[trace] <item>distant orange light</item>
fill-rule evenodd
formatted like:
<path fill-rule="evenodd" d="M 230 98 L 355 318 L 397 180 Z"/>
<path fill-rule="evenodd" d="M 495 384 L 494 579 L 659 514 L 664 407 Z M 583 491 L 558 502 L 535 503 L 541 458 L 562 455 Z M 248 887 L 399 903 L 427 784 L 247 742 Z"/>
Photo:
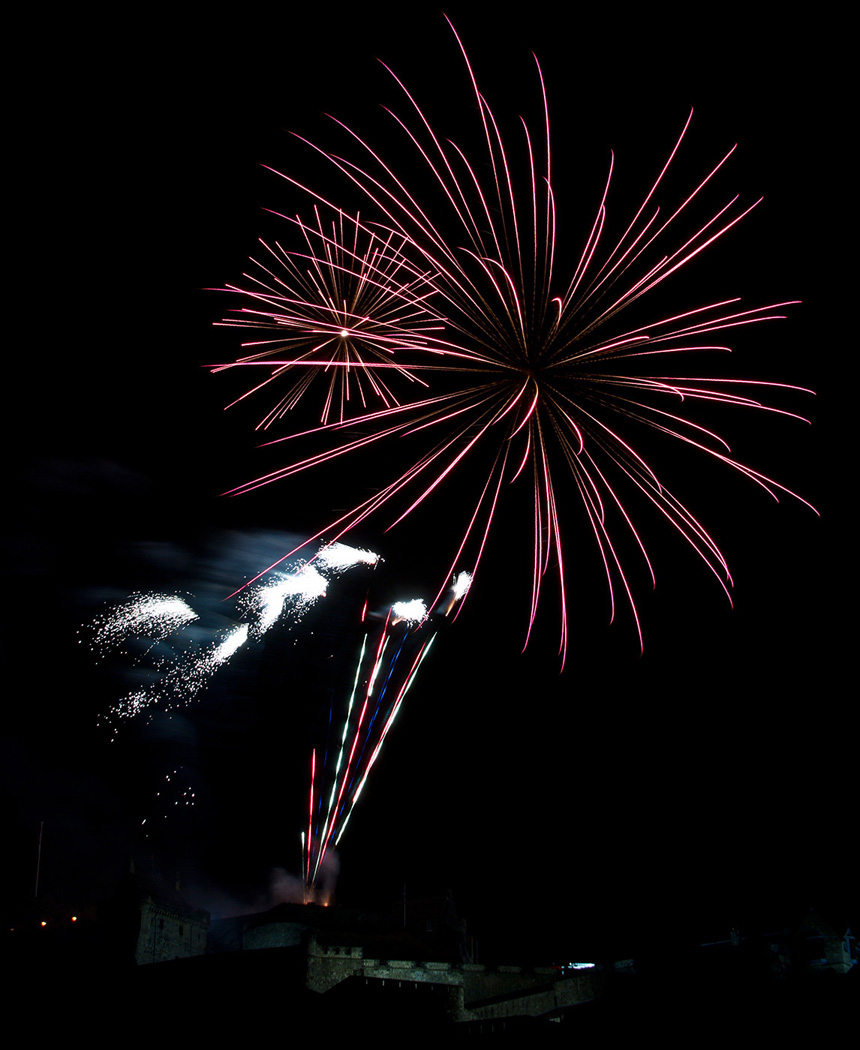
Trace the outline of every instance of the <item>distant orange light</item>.
<path fill-rule="evenodd" d="M 77 920 L 77 916 L 72 915 L 71 920 L 72 922 L 76 922 Z"/>
<path fill-rule="evenodd" d="M 44 927 L 47 925 L 47 922 L 43 920 L 40 924 L 43 928 Z"/>

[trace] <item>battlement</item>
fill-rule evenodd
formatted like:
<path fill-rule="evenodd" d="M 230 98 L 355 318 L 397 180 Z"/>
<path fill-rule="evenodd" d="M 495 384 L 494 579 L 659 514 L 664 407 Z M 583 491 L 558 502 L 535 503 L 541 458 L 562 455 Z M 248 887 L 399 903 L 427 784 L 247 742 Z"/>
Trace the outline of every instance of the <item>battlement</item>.
<path fill-rule="evenodd" d="M 397 982 L 398 986 L 436 985 L 449 993 L 449 1013 L 453 1021 L 464 1021 L 519 1016 L 541 1016 L 594 999 L 597 994 L 596 975 L 590 972 L 566 976 L 550 967 L 486 966 L 481 964 L 415 960 L 366 958 L 362 948 L 320 944 L 313 936 L 308 945 L 306 986 L 322 995 L 347 979 L 362 979 L 366 981 Z"/>

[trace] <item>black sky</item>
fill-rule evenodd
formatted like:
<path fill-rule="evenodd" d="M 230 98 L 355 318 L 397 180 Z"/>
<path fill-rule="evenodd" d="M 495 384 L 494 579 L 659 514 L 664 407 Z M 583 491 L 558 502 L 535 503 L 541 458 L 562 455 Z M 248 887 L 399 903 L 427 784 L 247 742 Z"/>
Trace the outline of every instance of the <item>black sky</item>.
<path fill-rule="evenodd" d="M 554 616 L 541 616 L 533 647 L 519 656 L 527 607 L 527 556 L 512 529 L 498 537 L 466 610 L 427 665 L 342 845 L 340 897 L 355 904 L 453 888 L 462 910 L 490 945 L 519 952 L 625 951 L 660 930 L 707 935 L 732 923 L 777 921 L 812 904 L 845 907 L 849 881 L 839 862 L 852 787 L 844 686 L 838 685 L 844 634 L 834 610 L 838 508 L 828 475 L 833 347 L 842 328 L 825 268 L 835 236 L 822 220 L 832 85 L 820 83 L 819 36 L 807 26 L 751 24 L 739 11 L 673 21 L 659 8 L 630 21 L 614 12 L 559 23 L 540 2 L 505 22 L 484 4 L 448 5 L 489 100 L 500 114 L 539 113 L 530 48 L 547 76 L 561 226 L 577 236 L 590 219 L 610 148 L 616 150 L 619 190 L 631 203 L 648 185 L 694 105 L 686 165 L 692 172 L 740 142 L 722 188 L 765 203 L 677 285 L 681 301 L 740 294 L 749 305 L 802 298 L 788 320 L 737 337 L 737 373 L 814 387 L 822 396 L 782 402 L 814 420 L 814 427 L 773 417 L 731 419 L 737 456 L 798 491 L 825 512 L 821 521 L 790 498 L 779 504 L 744 479 L 661 449 L 665 465 L 727 552 L 736 582 L 732 611 L 707 573 L 654 522 L 644 523 L 659 575 L 655 594 L 639 579 L 646 648 L 642 658 L 627 618 L 610 627 L 596 553 L 584 527 L 567 550 L 577 572 L 568 667 L 559 675 Z M 311 479 L 233 501 L 217 494 L 263 470 L 248 412 L 222 413 L 230 385 L 201 367 L 231 353 L 235 334 L 211 327 L 227 306 L 211 289 L 238 279 L 258 236 L 282 229 L 262 208 L 297 211 L 303 200 L 262 163 L 330 189 L 337 181 L 288 130 L 327 144 L 343 143 L 325 112 L 388 142 L 381 102 L 399 102 L 398 89 L 375 59 L 384 58 L 429 106 L 439 126 L 470 127 L 468 88 L 449 28 L 433 9 L 405 17 L 382 4 L 300 15 L 247 7 L 220 21 L 209 11 L 105 26 L 78 20 L 53 27 L 36 54 L 43 88 L 22 110 L 21 209 L 27 228 L 21 259 L 31 311 L 13 366 L 7 622 L 9 852 L 11 897 L 27 895 L 37 821 L 47 820 L 45 879 L 57 901 L 109 884 L 129 853 L 154 849 L 159 863 L 176 865 L 205 906 L 263 899 L 271 867 L 296 868 L 315 664 L 362 588 L 347 583 L 306 625 L 316 641 L 273 643 L 258 661 L 238 666 L 168 729 L 131 734 L 118 759 L 93 726 L 118 684 L 88 665 L 75 631 L 107 601 L 153 586 L 197 592 L 228 566 L 286 537 L 317 529 L 351 477 Z M 374 585 L 382 595 L 433 587 L 434 534 L 423 528 L 382 537 L 369 528 L 359 538 L 388 558 Z M 153 847 L 138 836 L 158 778 L 185 761 L 204 797 L 190 826 L 180 822 Z"/>

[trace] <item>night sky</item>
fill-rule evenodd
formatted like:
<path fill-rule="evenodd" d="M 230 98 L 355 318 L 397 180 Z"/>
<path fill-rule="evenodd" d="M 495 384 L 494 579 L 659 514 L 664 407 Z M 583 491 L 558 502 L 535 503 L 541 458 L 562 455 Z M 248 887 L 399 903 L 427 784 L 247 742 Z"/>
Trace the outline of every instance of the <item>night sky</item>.
<path fill-rule="evenodd" d="M 644 657 L 625 611 L 612 626 L 597 552 L 574 491 L 562 493 L 572 605 L 569 662 L 561 674 L 552 583 L 527 653 L 521 655 L 529 602 L 529 485 L 500 523 L 462 617 L 441 636 L 376 767 L 340 849 L 339 902 L 386 907 L 402 894 L 453 894 L 487 951 L 510 958 L 629 954 L 654 941 L 723 935 L 731 925 L 783 924 L 813 905 L 842 910 L 850 905 L 843 857 L 856 765 L 846 741 L 845 634 L 838 606 L 839 505 L 824 463 L 833 461 L 833 346 L 841 344 L 826 261 L 837 236 L 818 211 L 830 185 L 822 158 L 832 129 L 808 63 L 817 43 L 809 28 L 710 22 L 702 13 L 675 25 L 656 10 L 629 24 L 612 12 L 560 27 L 537 2 L 518 19 L 499 23 L 490 4 L 448 5 L 490 104 L 507 119 L 540 117 L 532 48 L 547 78 L 563 258 L 575 265 L 614 148 L 619 211 L 632 215 L 694 106 L 696 113 L 679 166 L 679 193 L 736 141 L 741 145 L 721 179 L 721 196 L 766 197 L 754 213 L 659 295 L 666 312 L 740 294 L 748 306 L 801 298 L 787 320 L 737 333 L 729 373 L 814 387 L 820 396 L 785 395 L 777 402 L 814 423 L 738 411 L 709 414 L 742 460 L 799 492 L 822 511 L 821 520 L 791 497 L 778 504 L 751 482 L 646 434 L 641 444 L 723 547 L 735 577 L 734 611 L 705 567 L 647 510 L 638 518 L 658 573 L 657 591 L 637 566 L 631 571 L 646 635 Z M 393 598 L 432 597 L 453 550 L 446 533 L 474 477 L 453 481 L 429 516 L 384 535 L 382 518 L 352 537 L 385 557 L 384 567 L 347 573 L 305 620 L 233 662 L 188 709 L 129 727 L 113 745 L 96 718 L 130 686 L 119 661 L 95 667 L 77 628 L 136 590 L 187 592 L 217 625 L 231 590 L 385 480 L 372 461 L 307 475 L 234 500 L 219 494 L 283 462 L 284 452 L 257 449 L 255 404 L 224 413 L 237 381 L 201 367 L 236 356 L 238 334 L 212 325 L 231 305 L 212 289 L 239 279 L 259 235 L 285 236 L 285 225 L 262 209 L 308 212 L 304 196 L 262 166 L 266 164 L 364 207 L 312 151 L 287 132 L 346 149 L 330 112 L 379 143 L 393 163 L 401 146 L 378 103 L 407 107 L 377 57 L 388 61 L 430 111 L 435 126 L 468 142 L 477 125 L 456 44 L 438 10 L 407 16 L 373 3 L 298 17 L 246 9 L 108 26 L 78 20 L 52 27 L 36 53 L 43 86 L 21 112 L 21 210 L 28 228 L 20 256 L 29 315 L 8 388 L 5 733 L 7 897 L 13 909 L 31 895 L 39 820 L 45 821 L 42 879 L 46 906 L 77 908 L 111 891 L 130 855 L 181 876 L 191 900 L 219 915 L 270 905 L 278 871 L 297 872 L 310 743 L 326 705 L 325 684 L 369 587 L 376 608 Z M 196 790 L 196 807 L 162 820 L 162 801 L 178 801 L 180 788 Z"/>

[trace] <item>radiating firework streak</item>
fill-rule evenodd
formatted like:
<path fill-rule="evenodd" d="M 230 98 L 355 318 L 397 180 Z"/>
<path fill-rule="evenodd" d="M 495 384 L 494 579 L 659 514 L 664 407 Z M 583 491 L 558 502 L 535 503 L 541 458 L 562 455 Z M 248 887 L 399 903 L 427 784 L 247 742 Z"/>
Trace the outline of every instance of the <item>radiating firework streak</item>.
<path fill-rule="evenodd" d="M 329 849 L 339 843 L 382 747 L 422 663 L 436 638 L 437 631 L 434 621 L 438 615 L 448 616 L 467 592 L 472 580 L 468 573 L 462 573 L 452 582 L 448 593 L 433 617 L 429 615 L 425 603 L 419 599 L 396 603 L 389 609 L 377 637 L 372 640 L 370 630 L 364 634 L 338 743 L 330 756 L 325 752 L 318 766 L 317 749 L 312 750 L 308 829 L 303 841 L 305 882 L 310 889 L 315 886 Z"/>
<path fill-rule="evenodd" d="M 789 489 L 731 457 L 728 442 L 686 415 L 699 402 L 714 402 L 801 418 L 759 400 L 759 390 L 802 390 L 779 383 L 645 373 L 646 362 L 673 360 L 681 354 L 729 350 L 722 333 L 782 317 L 788 301 L 745 309 L 735 297 L 675 310 L 657 320 L 622 323 L 629 309 L 727 233 L 760 202 L 740 206 L 737 196 L 712 204 L 718 175 L 736 147 L 701 170 L 679 205 L 665 210 L 658 202 L 690 124 L 692 111 L 666 161 L 619 239 L 607 233 L 614 156 L 579 261 L 560 277 L 547 98 L 538 64 L 543 113 L 540 134 L 535 137 L 522 117 L 523 149 L 510 149 L 458 37 L 479 119 L 478 150 L 471 154 L 435 130 L 411 93 L 392 71 L 405 96 L 408 117 L 389 111 L 422 173 L 412 188 L 372 145 L 338 121 L 360 154 L 357 160 L 307 144 L 340 171 L 375 209 L 374 227 L 399 240 L 385 242 L 397 275 L 412 274 L 432 296 L 432 311 L 446 323 L 445 340 L 422 348 L 404 340 L 395 361 L 377 365 L 448 385 L 357 416 L 348 422 L 330 422 L 288 437 L 315 437 L 324 448 L 233 490 L 241 493 L 391 439 L 418 436 L 426 440 L 406 470 L 396 474 L 374 495 L 326 526 L 325 533 L 342 536 L 384 507 L 395 524 L 418 509 L 464 461 L 486 456 L 451 569 L 464 562 L 477 571 L 506 483 L 528 474 L 534 534 L 527 644 L 541 596 L 541 581 L 551 566 L 558 576 L 562 655 L 567 647 L 567 582 L 559 496 L 565 486 L 578 492 L 606 574 L 612 620 L 618 591 L 629 605 L 641 640 L 641 628 L 616 531 L 626 534 L 654 581 L 654 572 L 622 490 L 660 513 L 709 568 L 727 593 L 731 580 L 722 550 L 693 512 L 665 486 L 652 466 L 627 438 L 626 426 L 643 424 L 733 468 L 776 498 Z M 268 369 L 310 364 L 308 356 L 267 357 Z M 311 188 L 283 175 L 321 205 L 336 207 Z M 328 253 L 316 250 L 310 265 L 327 266 Z M 330 352 L 316 369 L 330 369 L 337 362 Z M 681 217 L 694 233 L 682 233 Z"/>
<path fill-rule="evenodd" d="M 189 704 L 219 668 L 223 667 L 250 639 L 258 640 L 288 613 L 292 623 L 298 622 L 307 610 L 325 595 L 329 580 L 357 564 L 375 565 L 379 559 L 375 553 L 334 542 L 322 548 L 315 557 L 315 564 L 304 564 L 291 573 L 276 573 L 263 584 L 241 591 L 237 603 L 238 613 L 245 620 L 228 628 L 217 641 L 205 646 L 194 647 L 158 664 L 163 672 L 158 682 L 152 686 L 132 691 L 112 706 L 108 714 L 115 735 L 118 721 L 133 718 L 156 705 L 161 711 Z M 97 649 L 116 644 L 131 633 L 160 641 L 199 616 L 182 600 L 174 596 L 138 594 L 95 619 L 92 626 L 94 636 L 93 647 Z"/>
<path fill-rule="evenodd" d="M 303 234 L 305 251 L 288 251 L 279 244 L 260 243 L 266 254 L 264 263 L 251 258 L 258 273 L 242 275 L 252 284 L 247 289 L 229 285 L 226 290 L 254 301 L 220 324 L 277 335 L 243 344 L 250 352 L 224 368 L 252 365 L 271 373 L 237 401 L 286 378 L 291 381 L 288 390 L 262 419 L 257 429 L 265 429 L 296 406 L 320 371 L 329 375 L 321 416 L 322 425 L 366 410 L 371 399 L 387 408 L 399 403 L 382 371 L 392 367 L 397 375 L 426 389 L 428 384 L 395 361 L 397 352 L 435 350 L 437 333 L 443 329 L 426 301 L 434 293 L 426 273 L 417 273 L 401 252 L 405 237 L 390 231 L 381 236 L 361 224 L 360 219 L 336 210 L 329 224 L 314 207 L 315 225 L 307 225 L 298 217 L 288 220 Z"/>

